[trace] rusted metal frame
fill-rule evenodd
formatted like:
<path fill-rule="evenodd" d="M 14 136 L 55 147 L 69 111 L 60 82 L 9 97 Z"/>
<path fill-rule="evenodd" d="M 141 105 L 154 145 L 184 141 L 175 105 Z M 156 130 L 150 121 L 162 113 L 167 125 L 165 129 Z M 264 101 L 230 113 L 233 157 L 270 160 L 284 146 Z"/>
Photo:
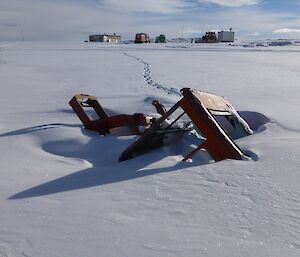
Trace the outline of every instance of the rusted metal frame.
<path fill-rule="evenodd" d="M 186 113 L 184 112 L 180 114 L 176 119 L 171 122 L 171 124 L 170 124 L 165 128 L 166 130 L 170 128 L 172 126 Z"/>
<path fill-rule="evenodd" d="M 227 118 L 231 118 L 234 122 L 233 126 L 235 127 L 236 123 L 243 127 L 245 133 L 249 135 L 253 134 L 253 132 L 247 123 L 238 113 L 233 106 L 226 98 L 221 96 L 215 95 L 211 93 L 200 91 L 193 91 L 195 96 L 209 111 L 213 116 L 224 116 Z"/>
<path fill-rule="evenodd" d="M 84 107 L 83 102 L 82 104 L 83 97 L 89 97 L 86 95 L 75 95 L 70 101 L 69 103 L 78 117 L 81 121 L 86 129 L 96 130 L 96 131 L 98 130 L 97 125 L 95 121 L 91 119 L 85 111 L 83 107 Z"/>
<path fill-rule="evenodd" d="M 159 114 L 164 115 L 167 111 L 164 105 L 159 102 L 160 101 L 154 100 L 152 103 L 152 105 L 154 105 L 156 109 Z M 174 120 L 165 128 L 163 129 L 166 130 L 167 130 L 175 124 L 185 113 L 184 111 L 181 115 L 180 115 Z M 189 125 L 188 123 L 185 127 L 187 128 L 188 124 Z"/>
<path fill-rule="evenodd" d="M 211 114 L 200 101 L 192 92 L 190 89 L 184 89 L 181 91 L 184 96 L 181 102 L 181 106 L 186 113 L 191 119 L 196 126 L 198 127 L 202 134 L 207 140 L 195 149 L 183 159 L 184 161 L 190 158 L 198 151 L 202 148 L 206 149 L 211 156 L 215 161 L 218 161 L 229 158 L 232 159 L 242 159 L 244 155 L 237 145 L 230 138 L 218 123 Z"/>
<path fill-rule="evenodd" d="M 118 127 L 126 126 L 130 126 L 130 131 L 129 135 L 138 135 L 142 133 L 139 129 L 139 125 L 145 127 L 149 125 L 151 121 L 148 121 L 147 117 L 140 113 L 129 115 L 123 114 L 110 117 L 108 116 L 99 103 L 95 97 L 87 95 L 80 94 L 82 95 L 76 95 L 71 99 L 69 103 L 83 124 L 85 128 L 96 131 L 103 135 L 106 135 L 110 133 L 110 129 Z M 85 110 L 86 107 L 90 107 L 94 109 L 99 118 L 94 120 L 89 117 Z M 84 99 L 88 99 L 85 102 Z"/>
<path fill-rule="evenodd" d="M 147 118 L 142 115 L 133 115 L 122 114 L 114 116 L 113 116 L 106 119 L 100 119 L 92 121 L 92 122 L 94 126 L 96 131 L 105 136 L 109 134 L 111 129 L 115 128 L 128 126 L 131 130 L 125 135 L 140 135 L 141 131 L 139 130 L 139 126 L 146 127 L 148 124 L 146 119 Z"/>
<path fill-rule="evenodd" d="M 77 95 L 72 98 L 70 102 L 71 106 L 86 128 L 97 131 L 103 135 L 108 134 L 112 128 L 124 126 L 129 126 L 131 129 L 131 134 L 142 134 L 139 130 L 139 126 L 145 127 L 151 125 L 151 127 L 146 129 L 139 139 L 136 141 L 123 152 L 119 160 L 121 161 L 129 159 L 133 157 L 134 153 L 147 147 L 152 148 L 161 146 L 163 142 L 163 135 L 169 131 L 167 130 L 186 113 L 194 124 L 199 128 L 206 141 L 200 145 L 190 153 L 184 157 L 184 161 L 191 158 L 195 154 L 202 148 L 206 149 L 215 161 L 219 161 L 227 158 L 236 159 L 242 159 L 243 153 L 217 122 L 213 115 L 218 115 L 227 116 L 231 113 L 236 120 L 243 124 L 246 131 L 248 124 L 244 125 L 241 117 L 238 114 L 229 102 L 223 98 L 219 96 L 221 105 L 219 110 L 218 103 L 218 96 L 208 94 L 208 98 L 204 97 L 199 91 L 194 91 L 188 88 L 181 89 L 183 96 L 184 97 L 171 108 L 167 112 L 164 106 L 157 101 L 153 103 L 157 110 L 162 116 L 157 120 L 152 119 L 151 123 L 143 114 L 125 115 L 125 114 L 109 117 L 94 96 L 84 95 Z M 173 113 L 180 107 L 185 111 L 170 124 L 166 128 L 162 128 L 162 123 Z M 83 108 L 90 107 L 96 112 L 100 119 L 92 120 Z"/>
<path fill-rule="evenodd" d="M 192 159 L 192 158 L 199 150 L 204 149 L 204 148 L 203 144 L 201 144 L 194 149 L 182 159 L 182 161 L 186 161 L 190 159 Z"/>
<path fill-rule="evenodd" d="M 108 114 L 107 114 L 96 99 L 89 99 L 85 102 L 90 105 L 89 106 L 93 108 L 97 114 L 101 119 L 105 119 L 109 118 Z"/>
<path fill-rule="evenodd" d="M 142 114 L 136 114 L 132 115 L 120 114 L 122 115 L 118 115 L 110 117 L 106 119 L 101 119 L 95 122 L 97 123 L 99 128 L 101 128 L 100 127 L 104 129 L 103 134 L 109 134 L 110 129 L 127 126 L 130 127 L 131 130 L 129 134 L 134 135 L 140 135 L 141 131 L 139 130 L 139 126 L 145 127 L 149 125 L 146 117 Z"/>
<path fill-rule="evenodd" d="M 159 102 L 160 101 L 154 100 L 152 103 L 152 105 L 156 108 L 157 112 L 158 113 L 162 115 L 164 115 L 167 111 L 164 105 Z"/>
<path fill-rule="evenodd" d="M 119 159 L 119 161 L 124 161 L 133 158 L 134 153 L 138 151 L 139 147 L 140 148 L 152 139 L 153 139 L 153 134 L 154 136 L 156 130 L 160 129 L 163 122 L 165 120 L 177 109 L 180 107 L 182 99 L 176 103 L 176 104 L 157 120 L 152 124 L 150 128 L 146 129 L 144 133 L 132 144 L 122 153 Z"/>

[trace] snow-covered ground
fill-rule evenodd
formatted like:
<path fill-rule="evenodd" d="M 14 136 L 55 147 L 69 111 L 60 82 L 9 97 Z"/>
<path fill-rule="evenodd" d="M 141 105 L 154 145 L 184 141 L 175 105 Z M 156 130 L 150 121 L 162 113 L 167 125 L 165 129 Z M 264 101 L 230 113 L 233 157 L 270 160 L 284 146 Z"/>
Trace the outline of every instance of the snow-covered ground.
<path fill-rule="evenodd" d="M 60 257 L 72 256 L 87 257 L 103 256 L 107 257 L 176 256 L 249 256 L 295 257 L 300 255 L 300 117 L 299 113 L 300 93 L 300 47 L 298 43 L 265 45 L 251 43 L 253 47 L 247 47 L 243 44 L 230 45 L 226 44 L 199 45 L 183 44 L 112 45 L 81 43 L 0 43 L 0 82 L 2 95 L 0 103 L 0 256 Z M 186 136 L 178 142 L 122 163 L 118 162 L 119 155 L 133 141 L 134 137 L 102 137 L 95 133 L 83 129 L 80 122 L 67 103 L 75 93 L 95 94 L 109 113 L 131 113 L 137 112 L 153 113 L 152 99 L 158 99 L 169 107 L 180 98 L 178 90 L 184 87 L 191 87 L 226 96 L 238 110 L 254 120 L 255 134 L 238 140 L 238 145 L 253 158 L 244 161 L 227 160 L 216 163 L 204 163 L 198 160 L 190 163 L 180 162 L 188 140 Z"/>

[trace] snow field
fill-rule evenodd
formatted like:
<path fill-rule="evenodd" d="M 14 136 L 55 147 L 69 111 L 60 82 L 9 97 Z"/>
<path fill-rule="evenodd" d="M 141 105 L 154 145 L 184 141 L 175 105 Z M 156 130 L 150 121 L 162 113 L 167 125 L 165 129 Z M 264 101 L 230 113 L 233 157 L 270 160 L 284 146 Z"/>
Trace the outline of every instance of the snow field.
<path fill-rule="evenodd" d="M 0 191 L 0 256 L 218 256 L 300 256 L 299 140 L 299 74 L 300 64 L 299 49 L 297 45 L 247 48 L 242 46 L 170 44 L 162 45 L 121 45 L 58 43 L 29 43 L 0 44 L 0 82 L 3 95 L 0 104 L 0 158 L 1 168 Z M 240 161 L 228 160 L 216 163 L 201 162 L 197 157 L 193 163 L 182 163 L 180 153 L 187 150 L 189 136 L 175 143 L 126 162 L 118 163 L 118 156 L 133 141 L 135 137 L 101 137 L 96 133 L 84 130 L 80 122 L 67 103 L 75 93 L 86 93 L 96 96 L 109 113 L 156 112 L 150 102 L 154 99 L 158 99 L 169 107 L 180 98 L 176 93 L 183 87 L 191 87 L 226 96 L 233 105 L 253 122 L 256 131 L 254 135 L 237 140 L 238 145 L 253 159 Z"/>

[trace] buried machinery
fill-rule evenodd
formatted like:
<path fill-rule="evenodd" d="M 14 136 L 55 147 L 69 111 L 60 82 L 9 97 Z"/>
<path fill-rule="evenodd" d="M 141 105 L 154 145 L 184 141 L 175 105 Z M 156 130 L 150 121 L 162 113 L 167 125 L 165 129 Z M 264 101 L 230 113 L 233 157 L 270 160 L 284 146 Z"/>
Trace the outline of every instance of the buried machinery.
<path fill-rule="evenodd" d="M 114 116 L 109 116 L 101 106 L 95 97 L 81 94 L 74 96 L 69 103 L 82 122 L 85 128 L 99 132 L 103 136 L 108 135 L 114 129 L 126 126 L 129 128 L 126 135 L 139 135 L 139 138 L 124 151 L 120 156 L 119 161 L 124 161 L 130 159 L 146 150 L 157 148 L 163 145 L 165 135 L 171 133 L 181 133 L 194 131 L 202 136 L 203 141 L 189 153 L 184 156 L 183 161 L 190 159 L 201 149 L 205 149 L 215 161 L 220 161 L 226 159 L 234 159 L 241 160 L 245 155 L 232 138 L 244 135 L 249 135 L 253 133 L 246 121 L 240 117 L 238 113 L 234 108 L 224 97 L 201 91 L 188 88 L 183 88 L 181 91 L 183 97 L 172 107 L 168 110 L 160 103 L 157 100 L 152 103 L 160 116 L 158 118 L 152 117 L 148 117 L 141 113 L 136 113 L 132 115 L 123 114 Z M 97 113 L 98 119 L 92 119 L 86 112 L 87 108 L 91 108 Z"/>

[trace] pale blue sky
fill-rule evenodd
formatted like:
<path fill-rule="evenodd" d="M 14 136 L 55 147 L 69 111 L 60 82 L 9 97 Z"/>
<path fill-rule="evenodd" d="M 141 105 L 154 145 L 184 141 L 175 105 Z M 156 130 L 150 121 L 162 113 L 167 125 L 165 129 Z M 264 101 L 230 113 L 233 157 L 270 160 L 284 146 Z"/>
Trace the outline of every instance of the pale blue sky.
<path fill-rule="evenodd" d="M 0 0 L 0 40 L 20 40 L 22 30 L 25 40 L 85 40 L 89 34 L 98 33 L 118 33 L 125 39 L 133 39 L 135 34 L 139 32 L 148 32 L 152 38 L 161 33 L 166 34 L 168 38 L 180 37 L 183 31 L 184 37 L 199 37 L 207 30 L 225 30 L 232 27 L 236 33 L 238 39 L 292 38 L 300 38 L 300 0 L 181 0 Z"/>

